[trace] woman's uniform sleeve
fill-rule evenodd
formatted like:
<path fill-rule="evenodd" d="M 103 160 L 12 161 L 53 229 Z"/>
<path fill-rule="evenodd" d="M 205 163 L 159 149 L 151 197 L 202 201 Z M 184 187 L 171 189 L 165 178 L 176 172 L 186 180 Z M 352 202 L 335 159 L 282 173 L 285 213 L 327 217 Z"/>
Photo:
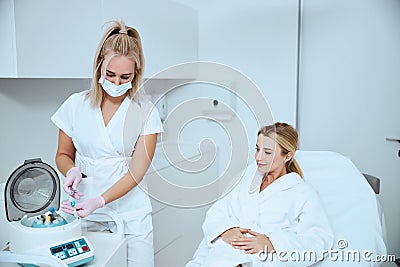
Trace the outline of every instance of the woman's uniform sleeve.
<path fill-rule="evenodd" d="M 62 104 L 51 118 L 51 121 L 60 129 L 64 132 L 70 137 L 72 137 L 73 129 L 74 113 L 75 115 L 74 109 L 76 94 L 73 94 Z"/>
<path fill-rule="evenodd" d="M 145 119 L 144 125 L 142 131 L 140 135 L 147 135 L 152 134 L 159 133 L 163 132 L 163 127 L 160 118 L 158 110 L 150 101 L 146 106 Z"/>

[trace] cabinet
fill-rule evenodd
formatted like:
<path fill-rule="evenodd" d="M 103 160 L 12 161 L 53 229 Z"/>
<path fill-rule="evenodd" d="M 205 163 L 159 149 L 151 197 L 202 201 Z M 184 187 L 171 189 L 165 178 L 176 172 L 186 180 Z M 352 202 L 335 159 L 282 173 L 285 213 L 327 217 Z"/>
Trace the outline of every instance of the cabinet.
<path fill-rule="evenodd" d="M 210 179 L 218 176 L 218 162 L 214 162 L 210 167 L 205 170 L 195 174 L 186 172 L 177 172 L 174 165 L 182 160 L 172 155 L 167 161 L 159 142 L 152 164 L 155 170 L 150 169 L 146 176 L 148 187 L 148 192 L 150 193 L 153 210 L 154 243 L 155 261 L 155 266 L 184 266 L 192 257 L 200 242 L 203 237 L 202 226 L 206 212 L 211 204 L 208 204 L 195 207 L 180 207 L 176 205 L 172 205 L 167 203 L 179 203 L 181 195 L 171 192 L 164 192 L 169 195 L 172 195 L 169 201 L 158 197 L 154 187 L 163 187 L 156 189 L 167 191 L 169 190 L 160 183 L 153 183 L 155 176 L 159 176 L 172 183 L 181 184 L 185 180 L 195 179 L 207 184 Z M 197 144 L 186 144 L 180 146 L 181 151 L 188 161 L 195 159 L 201 156 Z M 209 153 L 213 153 L 212 150 L 205 149 L 202 156 Z M 164 150 L 169 144 L 164 144 Z M 175 202 L 172 198 L 176 198 Z"/>
<path fill-rule="evenodd" d="M 70 78 L 90 78 L 92 74 L 93 59 L 97 44 L 101 36 L 101 27 L 102 23 L 101 14 L 101 5 L 96 4 L 94 0 L 82 1 L 77 0 L 69 1 L 53 1 L 49 0 L 31 1 L 24 1 L 14 0 L 15 29 L 17 64 L 17 76 L 23 78 L 57 78 L 61 77 Z"/>
<path fill-rule="evenodd" d="M 0 1 L 0 32 L 1 36 L 0 49 L 0 59 L 1 57 L 0 66 L 0 77 L 16 77 L 17 73 L 16 66 L 16 53 L 14 33 L 14 17 L 13 6 L 11 1 Z"/>
<path fill-rule="evenodd" d="M 197 60 L 198 56 L 198 22 L 197 13 L 194 9 L 175 2 L 162 0 L 136 1 L 126 1 L 121 5 L 111 0 L 103 0 L 103 8 L 104 12 L 103 19 L 106 22 L 116 18 L 123 18 L 127 25 L 134 27 L 138 30 L 141 37 L 145 58 L 145 77 L 151 77 L 166 68 L 180 63 Z M 159 78 L 182 78 L 175 73 L 173 77 L 157 76 Z"/>
<path fill-rule="evenodd" d="M 3 59 L 0 63 L 0 77 L 37 78 L 91 78 L 92 74 L 94 54 L 98 43 L 107 25 L 106 22 L 116 19 L 123 19 L 127 25 L 136 27 L 141 35 L 145 56 L 145 77 L 149 77 L 169 66 L 188 61 L 197 60 L 197 13 L 193 9 L 171 1 L 132 1 L 126 0 L 112 1 L 106 0 L 100 1 L 94 0 L 78 1 L 80 0 L 62 1 L 41 0 L 37 1 L 5 0 L 0 2 L 0 33 L 8 42 L 1 42 L 1 54 Z"/>

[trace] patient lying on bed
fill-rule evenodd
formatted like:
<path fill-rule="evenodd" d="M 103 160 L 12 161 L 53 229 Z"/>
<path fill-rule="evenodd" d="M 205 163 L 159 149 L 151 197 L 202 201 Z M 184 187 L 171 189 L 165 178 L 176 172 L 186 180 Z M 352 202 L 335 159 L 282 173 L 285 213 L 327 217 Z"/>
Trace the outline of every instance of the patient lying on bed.
<path fill-rule="evenodd" d="M 203 226 L 204 240 L 208 246 L 200 246 L 193 259 L 187 266 L 285 266 L 289 265 L 308 266 L 322 259 L 324 250 L 329 250 L 333 242 L 333 234 L 327 217 L 317 194 L 310 185 L 304 182 L 301 169 L 293 157 L 297 148 L 298 138 L 296 130 L 288 124 L 282 123 L 277 123 L 261 128 L 258 134 L 255 157 L 255 163 L 249 166 L 239 184 L 226 196 L 213 205 L 207 213 Z M 307 251 L 312 251 L 316 257 L 301 257 Z"/>

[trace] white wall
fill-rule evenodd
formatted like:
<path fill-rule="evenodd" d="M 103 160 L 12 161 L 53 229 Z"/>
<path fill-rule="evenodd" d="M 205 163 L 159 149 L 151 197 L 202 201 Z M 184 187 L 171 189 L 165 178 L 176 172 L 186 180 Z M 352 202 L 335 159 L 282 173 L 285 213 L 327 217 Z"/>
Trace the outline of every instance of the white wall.
<path fill-rule="evenodd" d="M 284 121 L 296 126 L 296 81 L 297 59 L 297 24 L 298 6 L 296 0 L 285 1 L 275 0 L 267 0 L 247 1 L 244 5 L 243 1 L 218 1 L 207 0 L 203 1 L 178 1 L 198 9 L 199 25 L 199 41 L 198 52 L 200 61 L 209 61 L 224 64 L 237 70 L 254 82 L 269 103 L 274 121 Z M 235 144 L 229 144 L 227 137 L 219 125 L 206 121 L 191 125 L 182 134 L 181 140 L 201 140 L 198 129 L 202 129 L 218 145 L 219 153 L 218 153 L 221 174 L 230 160 L 229 156 L 235 148 Z M 251 112 L 252 106 L 248 107 L 238 99 L 236 109 L 245 127 L 248 138 L 250 161 L 253 157 L 256 136 L 259 126 Z M 194 97 L 192 93 L 179 92 L 179 99 Z M 207 94 L 210 98 L 220 93 L 216 92 Z M 261 100 L 258 105 L 264 105 Z"/>
<path fill-rule="evenodd" d="M 381 179 L 381 191 L 380 198 L 387 221 L 389 248 L 390 254 L 400 254 L 400 211 L 397 205 L 400 201 L 399 188 L 400 159 L 397 155 L 400 145 L 384 141 L 386 137 L 400 137 L 400 74 L 400 1 L 390 0 L 375 1 L 371 0 L 358 0 L 344 1 L 330 0 L 322 2 L 318 0 L 304 0 L 303 28 L 301 58 L 300 111 L 299 118 L 300 148 L 306 150 L 327 150 L 336 151 L 349 157 L 361 171 L 377 176 Z"/>
<path fill-rule="evenodd" d="M 275 120 L 284 121 L 296 125 L 296 79 L 297 35 L 297 1 L 264 0 L 248 1 L 244 6 L 243 1 L 209 1 L 202 1 L 203 5 L 199 7 L 199 60 L 213 61 L 226 64 L 241 71 L 257 84 L 269 102 Z"/>
<path fill-rule="evenodd" d="M 0 173 L 0 182 L 4 182 L 19 165 L 23 164 L 24 159 L 37 158 L 42 158 L 42 160 L 55 168 L 55 155 L 57 147 L 58 130 L 52 123 L 50 119 L 51 116 L 70 94 L 87 89 L 89 86 L 89 80 L 79 79 L 0 79 L 0 105 L 2 130 L 0 134 L 1 146 L 0 160 L 1 164 Z"/>

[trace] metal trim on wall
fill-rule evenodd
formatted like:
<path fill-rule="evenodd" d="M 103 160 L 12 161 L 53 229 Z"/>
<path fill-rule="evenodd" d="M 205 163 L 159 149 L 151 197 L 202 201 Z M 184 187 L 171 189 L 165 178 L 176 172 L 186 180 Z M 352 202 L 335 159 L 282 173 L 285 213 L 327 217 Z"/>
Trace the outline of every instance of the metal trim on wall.
<path fill-rule="evenodd" d="M 299 123 L 299 118 L 300 96 L 300 85 L 301 79 L 300 81 L 301 65 L 301 49 L 303 30 L 303 2 L 302 0 L 298 0 L 298 20 L 297 27 L 298 25 L 297 34 L 297 55 L 296 70 L 297 68 L 296 75 L 296 124 L 296 128 L 299 132 L 300 121 Z"/>

